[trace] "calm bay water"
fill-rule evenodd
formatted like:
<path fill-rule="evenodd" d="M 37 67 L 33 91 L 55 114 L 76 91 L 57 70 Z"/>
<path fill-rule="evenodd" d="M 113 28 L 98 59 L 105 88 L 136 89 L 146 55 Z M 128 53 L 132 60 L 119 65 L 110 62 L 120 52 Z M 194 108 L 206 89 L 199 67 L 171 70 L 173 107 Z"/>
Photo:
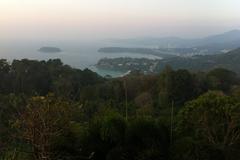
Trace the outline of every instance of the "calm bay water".
<path fill-rule="evenodd" d="M 99 53 L 98 50 L 99 48 L 107 46 L 111 46 L 111 44 L 105 43 L 78 43 L 80 44 L 72 43 L 48 43 L 30 43 L 32 42 L 26 43 L 27 42 L 19 44 L 20 43 L 10 43 L 6 44 L 0 43 L 0 58 L 8 59 L 10 62 L 14 59 L 21 59 L 26 58 L 30 59 L 45 60 L 57 58 L 60 58 L 64 63 L 69 65 L 73 67 L 83 69 L 88 68 L 96 72 L 102 76 L 109 75 L 116 77 L 120 76 L 124 74 L 123 72 L 103 70 L 102 69 L 98 69 L 93 65 L 97 64 L 98 60 L 105 57 L 110 58 L 124 57 L 141 58 L 146 58 L 155 59 L 160 57 L 156 57 L 158 56 L 130 53 L 112 53 L 114 54 L 106 53 Z M 43 53 L 36 51 L 43 46 L 53 46 L 58 47 L 63 51 L 60 53 Z"/>

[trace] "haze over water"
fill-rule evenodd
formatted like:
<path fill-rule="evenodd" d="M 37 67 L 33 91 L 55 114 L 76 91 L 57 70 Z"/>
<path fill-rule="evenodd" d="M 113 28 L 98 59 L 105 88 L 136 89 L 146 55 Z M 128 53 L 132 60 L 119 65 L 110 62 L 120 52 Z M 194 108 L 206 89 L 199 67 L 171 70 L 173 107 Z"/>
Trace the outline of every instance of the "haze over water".
<path fill-rule="evenodd" d="M 240 0 L 203 0 L 199 1 L 195 0 L 86 0 L 6 0 L 0 0 L 0 58 L 15 59 L 27 58 L 36 59 L 60 58 L 65 62 L 75 67 L 84 68 L 95 64 L 97 60 L 105 56 L 98 53 L 97 50 L 101 47 L 110 46 L 108 39 L 117 38 L 161 37 L 170 36 L 178 36 L 186 38 L 199 37 L 203 37 L 211 34 L 215 34 L 238 28 L 240 27 L 240 12 L 239 8 L 240 4 Z M 55 46 L 60 48 L 64 51 L 59 54 L 43 54 L 36 51 L 43 46 Z"/>

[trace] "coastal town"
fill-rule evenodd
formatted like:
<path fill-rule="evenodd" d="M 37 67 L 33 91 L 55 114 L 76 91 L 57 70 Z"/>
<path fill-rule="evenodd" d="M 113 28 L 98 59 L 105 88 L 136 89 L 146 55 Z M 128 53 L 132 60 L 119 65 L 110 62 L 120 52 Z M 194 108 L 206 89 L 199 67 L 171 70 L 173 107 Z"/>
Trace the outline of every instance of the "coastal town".
<path fill-rule="evenodd" d="M 104 58 L 98 61 L 97 65 L 96 66 L 97 68 L 111 70 L 122 71 L 126 72 L 127 71 L 131 71 L 138 70 L 146 74 L 155 72 L 155 69 L 158 63 L 159 63 L 159 59 L 155 59 L 139 58 L 121 57 L 119 58 Z"/>

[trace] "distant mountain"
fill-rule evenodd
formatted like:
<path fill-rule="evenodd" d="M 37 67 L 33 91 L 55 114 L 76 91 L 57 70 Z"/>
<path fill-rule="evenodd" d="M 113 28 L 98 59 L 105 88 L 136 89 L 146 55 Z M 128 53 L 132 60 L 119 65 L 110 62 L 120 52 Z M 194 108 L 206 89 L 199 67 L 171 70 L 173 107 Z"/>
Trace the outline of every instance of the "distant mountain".
<path fill-rule="evenodd" d="M 181 48 L 192 47 L 195 42 L 200 41 L 197 39 L 185 39 L 177 37 L 165 37 L 163 38 L 141 38 L 123 39 L 112 39 L 111 42 L 115 43 L 115 44 L 131 46 L 142 46 L 166 48 L 170 47 L 173 48 Z"/>
<path fill-rule="evenodd" d="M 215 44 L 219 43 L 217 44 L 229 43 L 237 41 L 239 41 L 240 44 L 240 30 L 231 30 L 233 31 L 226 32 L 222 34 L 210 36 L 202 39 L 200 42 L 200 43 L 205 44 Z"/>
<path fill-rule="evenodd" d="M 42 47 L 37 51 L 45 53 L 58 53 L 62 51 L 60 48 L 54 47 Z"/>
<path fill-rule="evenodd" d="M 151 48 L 156 51 L 156 49 L 158 49 L 157 53 L 168 54 L 179 55 L 183 56 L 202 55 L 209 55 L 223 53 L 233 50 L 239 47 L 240 45 L 240 30 L 233 30 L 231 31 L 216 35 L 212 35 L 204 38 L 194 39 L 187 39 L 176 37 L 154 38 L 146 38 L 124 39 L 119 39 L 111 40 L 112 43 L 113 41 L 114 46 L 125 46 L 121 48 L 126 48 L 126 47 L 130 49 L 143 48 Z M 107 47 L 110 48 L 112 47 Z"/>
<path fill-rule="evenodd" d="M 155 38 L 146 38 L 126 39 L 116 39 L 111 41 L 116 44 L 121 44 L 141 46 L 153 46 L 161 48 L 192 48 L 194 47 L 199 48 L 203 48 L 208 49 L 214 51 L 218 50 L 217 51 L 225 49 L 230 50 L 240 46 L 240 30 L 233 30 L 231 31 L 216 35 L 212 35 L 204 38 L 194 39 L 187 39 L 176 37 Z"/>

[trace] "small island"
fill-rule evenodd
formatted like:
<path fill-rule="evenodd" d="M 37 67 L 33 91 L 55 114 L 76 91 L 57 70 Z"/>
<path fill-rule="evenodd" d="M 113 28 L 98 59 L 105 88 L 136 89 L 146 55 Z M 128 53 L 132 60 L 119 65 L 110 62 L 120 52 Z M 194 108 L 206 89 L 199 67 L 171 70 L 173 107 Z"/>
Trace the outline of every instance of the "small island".
<path fill-rule="evenodd" d="M 42 47 L 37 51 L 44 53 L 58 53 L 63 51 L 59 48 L 55 47 Z"/>

